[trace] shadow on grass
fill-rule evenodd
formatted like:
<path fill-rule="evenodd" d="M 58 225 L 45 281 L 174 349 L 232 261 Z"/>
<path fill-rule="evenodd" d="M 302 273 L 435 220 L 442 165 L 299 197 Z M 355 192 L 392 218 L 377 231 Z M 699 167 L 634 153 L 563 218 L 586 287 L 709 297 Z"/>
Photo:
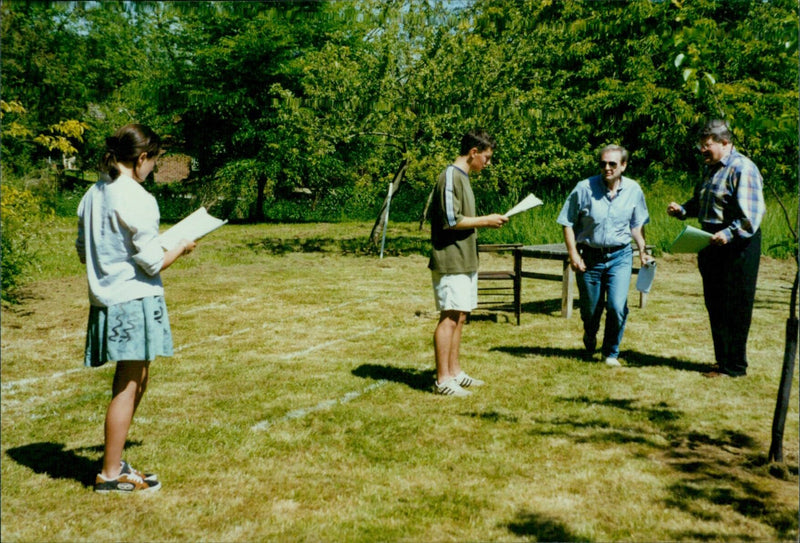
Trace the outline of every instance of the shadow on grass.
<path fill-rule="evenodd" d="M 689 371 L 701 373 L 709 372 L 710 365 L 683 360 L 673 357 L 669 358 L 623 349 L 621 356 L 627 367 L 648 367 L 663 366 L 682 371 Z M 570 348 L 523 346 L 500 346 L 489 349 L 493 351 L 497 351 L 520 357 L 529 357 L 534 356 L 549 357 L 570 358 L 585 360 L 585 351 L 581 348 Z"/>
<path fill-rule="evenodd" d="M 720 520 L 721 515 L 715 511 L 731 509 L 742 516 L 756 520 L 775 529 L 778 540 L 797 540 L 798 530 L 797 507 L 782 508 L 775 504 L 773 478 L 776 474 L 758 442 L 747 435 L 737 431 L 724 431 L 718 438 L 697 432 L 690 432 L 673 440 L 665 455 L 669 464 L 682 475 L 681 479 L 668 487 L 670 495 L 666 500 L 667 505 L 684 511 L 699 519 L 712 522 Z M 690 539 L 699 540 L 718 539 L 713 533 L 694 530 L 672 534 L 678 540 Z M 727 537 L 744 541 L 753 540 L 752 536 L 745 532 Z M 797 469 L 795 465 L 790 471 L 797 477 Z M 708 504 L 719 507 L 724 509 L 711 509 Z M 785 474 L 776 478 L 786 478 Z"/>
<path fill-rule="evenodd" d="M 663 442 L 654 438 L 650 432 L 643 432 L 633 424 L 621 426 L 596 415 L 583 419 L 579 416 L 570 415 L 567 416 L 535 421 L 546 428 L 538 428 L 532 432 L 538 435 L 549 435 L 568 438 L 575 443 L 606 443 L 618 445 L 636 444 L 643 445 L 656 449 L 663 449 Z M 629 413 L 637 420 L 643 417 L 659 427 L 661 434 L 671 435 L 679 432 L 676 422 L 684 415 L 679 411 L 672 409 L 663 401 L 653 406 L 641 405 L 637 399 L 593 399 L 587 396 L 556 398 L 557 402 L 570 403 L 586 406 L 588 413 L 597 414 L 597 407 L 604 407 Z"/>
<path fill-rule="evenodd" d="M 554 298 L 552 299 L 540 300 L 522 303 L 521 308 L 524 316 L 525 313 L 546 314 L 561 317 L 561 298 Z"/>
<path fill-rule="evenodd" d="M 289 253 L 329 253 L 359 256 L 373 256 L 380 253 L 380 247 L 374 246 L 366 236 L 346 238 L 327 238 L 321 237 L 299 238 L 267 238 L 246 244 L 249 248 L 260 254 L 264 253 L 275 256 L 280 256 Z M 430 250 L 430 243 L 428 239 L 404 236 L 387 239 L 384 251 L 384 256 L 402 256 L 412 254 L 428 255 Z"/>
<path fill-rule="evenodd" d="M 436 375 L 434 369 L 426 370 L 420 370 L 412 368 L 403 368 L 391 366 L 384 366 L 372 364 L 363 364 L 352 371 L 353 375 L 363 378 L 369 378 L 377 380 L 385 380 L 404 384 L 413 389 L 428 392 L 432 390 L 432 386 Z"/>
<path fill-rule="evenodd" d="M 539 514 L 524 512 L 520 512 L 512 522 L 508 524 L 508 529 L 513 533 L 519 536 L 528 537 L 532 537 L 534 541 L 545 542 L 560 542 L 591 541 L 586 538 L 580 538 L 572 532 L 560 522 Z"/>
<path fill-rule="evenodd" d="M 577 348 L 542 347 L 532 346 L 499 346 L 490 348 L 490 352 L 500 352 L 523 358 L 538 356 L 547 358 L 551 357 L 564 358 L 574 358 L 584 362 L 584 356 L 585 350 Z"/>
<path fill-rule="evenodd" d="M 632 454 L 638 457 L 650 457 L 671 468 L 675 474 L 666 488 L 665 505 L 683 512 L 702 522 L 730 524 L 731 511 L 775 530 L 777 540 L 797 540 L 798 522 L 796 505 L 782 501 L 776 487 L 776 479 L 796 482 L 798 470 L 796 465 L 782 470 L 769 462 L 759 442 L 748 434 L 735 430 L 722 429 L 709 433 L 695 431 L 682 424 L 684 413 L 664 402 L 649 404 L 633 398 L 596 398 L 584 395 L 555 398 L 557 402 L 586 407 L 576 412 L 572 409 L 568 415 L 535 420 L 537 427 L 529 431 L 537 436 L 550 435 L 576 444 L 587 443 L 636 446 Z M 665 534 L 666 540 L 718 540 L 720 534 L 715 532 L 713 525 Z M 530 512 L 531 522 L 513 521 L 508 525 L 509 530 L 517 534 L 548 538 L 550 534 L 546 518 L 543 535 L 537 533 L 539 517 Z M 728 540 L 754 541 L 753 537 L 743 528 L 741 533 L 725 534 Z M 605 418 L 603 409 L 630 413 L 623 419 L 611 413 Z M 572 541 L 572 534 L 564 534 L 562 541 Z M 530 530 L 521 532 L 519 527 L 530 524 Z"/>
<path fill-rule="evenodd" d="M 5 452 L 10 458 L 19 464 L 27 467 L 38 474 L 45 474 L 54 479 L 71 479 L 80 483 L 85 487 L 93 487 L 96 475 L 102 468 L 100 460 L 96 459 L 97 454 L 102 455 L 104 449 L 103 445 L 67 450 L 63 444 L 50 442 L 40 442 L 9 449 Z M 125 448 L 137 446 L 142 443 L 128 441 Z M 85 453 L 91 453 L 95 458 L 87 457 Z"/>
<path fill-rule="evenodd" d="M 525 322 L 526 316 L 535 314 L 539 314 L 554 317 L 561 318 L 561 298 L 548 299 L 521 303 L 521 322 Z M 479 306 L 475 311 L 480 313 L 470 313 L 469 320 L 493 320 L 498 323 L 502 317 L 498 317 L 498 313 L 504 315 L 506 322 L 514 323 L 513 309 L 508 306 L 500 308 L 483 307 Z M 575 308 L 577 311 L 577 304 Z"/>

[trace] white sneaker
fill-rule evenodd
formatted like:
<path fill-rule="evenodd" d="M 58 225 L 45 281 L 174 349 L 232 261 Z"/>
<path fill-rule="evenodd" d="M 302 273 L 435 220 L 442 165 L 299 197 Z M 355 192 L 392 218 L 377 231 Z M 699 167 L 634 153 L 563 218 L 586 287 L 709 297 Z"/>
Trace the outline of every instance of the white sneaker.
<path fill-rule="evenodd" d="M 462 370 L 455 378 L 456 382 L 463 388 L 467 388 L 471 386 L 481 386 L 485 385 L 485 381 L 471 377 Z"/>
<path fill-rule="evenodd" d="M 457 383 L 455 378 L 451 378 L 440 384 L 435 381 L 434 389 L 435 393 L 441 395 L 462 397 L 471 395 L 473 393 L 466 390 Z"/>
<path fill-rule="evenodd" d="M 618 367 L 622 366 L 617 358 L 607 357 L 605 360 L 605 364 L 609 366 Z"/>

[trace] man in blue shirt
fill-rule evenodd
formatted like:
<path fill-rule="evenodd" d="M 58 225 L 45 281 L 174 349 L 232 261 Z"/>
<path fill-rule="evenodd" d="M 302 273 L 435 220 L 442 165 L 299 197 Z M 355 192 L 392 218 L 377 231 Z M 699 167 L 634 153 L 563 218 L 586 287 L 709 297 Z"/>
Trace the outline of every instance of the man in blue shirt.
<path fill-rule="evenodd" d="M 733 147 L 731 128 L 723 120 L 712 120 L 705 125 L 698 138 L 698 147 L 706 165 L 702 182 L 696 187 L 693 197 L 682 205 L 672 202 L 666 208 L 669 215 L 682 220 L 688 217 L 697 217 L 703 230 L 712 234 L 710 245 L 698 253 L 698 265 L 703 281 L 704 297 L 711 327 L 716 363 L 706 377 L 745 376 L 747 367 L 746 344 L 751 322 L 761 250 L 761 235 L 760 226 L 766 210 L 763 194 L 763 179 L 756 165 Z"/>
<path fill-rule="evenodd" d="M 601 353 L 608 366 L 619 366 L 619 349 L 628 315 L 627 298 L 632 273 L 633 251 L 631 240 L 636 242 L 643 267 L 654 259 L 647 253 L 643 227 L 650 220 L 643 192 L 637 182 L 622 175 L 627 166 L 628 154 L 626 149 L 617 145 L 608 145 L 600 151 L 600 174 L 579 182 L 568 197 L 557 219 L 562 228 L 571 267 L 575 270 L 579 292 L 581 316 L 584 328 L 583 342 L 589 356 L 593 356 L 603 310 L 606 309 L 606 320 Z"/>

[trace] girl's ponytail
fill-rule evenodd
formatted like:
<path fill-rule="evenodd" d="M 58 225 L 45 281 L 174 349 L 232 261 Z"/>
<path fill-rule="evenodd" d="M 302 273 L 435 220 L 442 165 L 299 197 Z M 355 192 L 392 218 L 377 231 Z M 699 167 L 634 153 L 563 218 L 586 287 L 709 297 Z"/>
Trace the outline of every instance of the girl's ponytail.
<path fill-rule="evenodd" d="M 101 164 L 102 170 L 106 172 L 112 180 L 117 178 L 120 173 L 117 162 L 117 149 L 119 145 L 119 139 L 115 135 L 110 137 L 106 138 L 106 151 L 102 159 L 102 163 Z"/>
<path fill-rule="evenodd" d="M 120 174 L 119 164 L 123 164 L 135 170 L 139 157 L 144 152 L 149 159 L 158 155 L 161 148 L 161 141 L 159 136 L 147 126 L 139 124 L 131 124 L 121 127 L 113 136 L 106 138 L 106 150 L 101 163 L 101 169 L 106 172 L 112 180 L 116 179 Z"/>

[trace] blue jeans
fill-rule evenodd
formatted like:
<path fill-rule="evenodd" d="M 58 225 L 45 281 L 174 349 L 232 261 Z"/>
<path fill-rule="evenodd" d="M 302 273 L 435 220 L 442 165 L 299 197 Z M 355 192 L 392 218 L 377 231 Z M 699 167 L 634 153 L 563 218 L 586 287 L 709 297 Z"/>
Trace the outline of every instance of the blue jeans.
<path fill-rule="evenodd" d="M 620 345 L 623 335 L 628 313 L 627 298 L 632 272 L 633 248 L 629 245 L 619 250 L 606 254 L 593 251 L 585 251 L 583 257 L 586 267 L 586 272 L 576 272 L 577 283 L 579 291 L 581 316 L 585 334 L 591 338 L 597 336 L 603 311 L 606 308 L 606 320 L 601 354 L 606 358 L 618 358 Z"/>

